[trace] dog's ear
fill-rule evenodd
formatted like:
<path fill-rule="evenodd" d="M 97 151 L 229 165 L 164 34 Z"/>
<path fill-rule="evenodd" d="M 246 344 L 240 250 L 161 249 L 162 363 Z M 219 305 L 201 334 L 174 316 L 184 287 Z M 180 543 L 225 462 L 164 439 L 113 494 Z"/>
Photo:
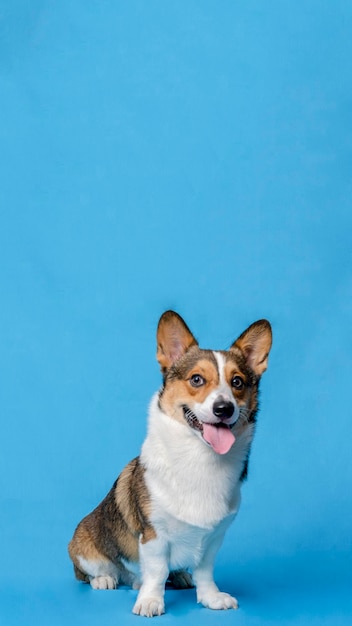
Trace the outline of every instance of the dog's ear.
<path fill-rule="evenodd" d="M 185 322 L 176 312 L 169 310 L 162 315 L 159 321 L 157 332 L 157 359 L 160 365 L 162 373 L 165 374 L 174 362 L 179 358 L 192 346 L 198 344 Z"/>
<path fill-rule="evenodd" d="M 269 352 L 272 344 L 272 336 L 271 325 L 267 320 L 263 319 L 254 323 L 246 329 L 234 343 L 230 349 L 239 348 L 243 354 L 250 368 L 259 376 L 267 369 Z"/>

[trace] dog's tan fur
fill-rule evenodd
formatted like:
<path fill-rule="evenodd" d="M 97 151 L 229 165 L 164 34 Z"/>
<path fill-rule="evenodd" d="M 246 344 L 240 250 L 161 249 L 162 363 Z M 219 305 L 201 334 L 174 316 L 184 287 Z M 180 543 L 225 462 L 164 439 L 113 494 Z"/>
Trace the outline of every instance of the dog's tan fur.
<path fill-rule="evenodd" d="M 89 578 L 81 569 L 79 557 L 89 560 L 104 562 L 115 562 L 121 557 L 132 562 L 138 562 L 139 537 L 143 543 L 155 538 L 155 532 L 148 520 L 150 512 L 150 502 L 144 479 L 144 470 L 137 457 L 127 465 L 106 497 L 95 509 L 80 522 L 69 545 L 69 554 L 74 564 L 76 577 L 89 583 Z"/>

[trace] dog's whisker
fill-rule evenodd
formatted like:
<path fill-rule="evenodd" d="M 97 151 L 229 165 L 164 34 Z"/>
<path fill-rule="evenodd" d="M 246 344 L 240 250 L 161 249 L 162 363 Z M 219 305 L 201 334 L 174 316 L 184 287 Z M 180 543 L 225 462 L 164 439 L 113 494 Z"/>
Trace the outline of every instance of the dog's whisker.
<path fill-rule="evenodd" d="M 249 422 L 250 419 L 252 414 L 252 411 L 246 407 L 240 407 L 239 413 L 239 417 L 243 419 L 244 421 Z"/>

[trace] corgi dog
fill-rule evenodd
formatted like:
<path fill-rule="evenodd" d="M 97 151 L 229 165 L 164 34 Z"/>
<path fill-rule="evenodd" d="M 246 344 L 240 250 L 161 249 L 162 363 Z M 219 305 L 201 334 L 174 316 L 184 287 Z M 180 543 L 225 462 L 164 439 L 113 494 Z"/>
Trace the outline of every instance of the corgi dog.
<path fill-rule="evenodd" d="M 183 319 L 174 311 L 166 311 L 160 318 L 157 331 L 157 357 L 163 377 L 162 389 L 154 395 L 150 405 L 148 431 L 139 456 L 126 466 L 103 501 L 80 522 L 69 545 L 69 552 L 77 579 L 91 584 L 93 589 L 114 589 L 121 583 L 140 589 L 132 613 L 149 617 L 164 614 L 164 594 L 167 581 L 176 588 L 196 587 L 197 601 L 210 609 L 229 609 L 238 607 L 237 599 L 219 589 L 213 579 L 214 561 L 226 531 L 239 509 L 241 484 L 247 475 L 248 459 L 255 428 L 259 380 L 267 366 L 272 340 L 271 326 L 267 320 L 257 321 L 241 334 L 228 351 L 215 351 L 200 349 L 196 340 Z"/>

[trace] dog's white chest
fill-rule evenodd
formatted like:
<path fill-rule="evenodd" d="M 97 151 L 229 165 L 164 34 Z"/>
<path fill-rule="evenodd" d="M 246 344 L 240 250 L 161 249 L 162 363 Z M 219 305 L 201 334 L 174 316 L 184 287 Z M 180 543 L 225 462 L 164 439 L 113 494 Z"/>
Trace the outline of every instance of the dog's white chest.
<path fill-rule="evenodd" d="M 156 518 L 160 523 L 164 519 L 170 533 L 177 534 L 188 533 L 188 527 L 195 527 L 208 531 L 214 529 L 221 520 L 238 510 L 240 502 L 240 490 L 238 482 L 230 485 L 228 477 L 214 472 L 212 466 L 203 471 L 199 467 L 188 473 L 176 467 L 170 472 L 166 466 L 163 473 L 155 472 L 149 467 L 144 475 L 153 504 L 153 510 L 151 521 Z"/>
<path fill-rule="evenodd" d="M 237 512 L 240 502 L 240 485 L 239 478 L 248 447 L 246 440 L 242 445 L 239 440 L 226 456 L 218 455 L 201 440 L 188 428 L 165 415 L 157 406 L 157 398 L 152 402 L 148 435 L 143 445 L 141 456 L 141 460 L 146 469 L 145 480 L 153 505 L 152 517 L 160 521 L 165 517 L 170 525 L 172 519 L 209 531 L 213 529 L 224 519 Z"/>
<path fill-rule="evenodd" d="M 229 516 L 214 528 L 210 530 L 198 527 L 179 520 L 168 514 L 163 511 L 161 518 L 157 509 L 152 516 L 152 522 L 157 534 L 159 541 L 167 543 L 168 558 L 170 570 L 175 570 L 183 568 L 194 568 L 199 564 L 205 551 L 211 542 L 215 540 L 218 535 L 222 535 L 233 519 L 234 515 Z"/>

